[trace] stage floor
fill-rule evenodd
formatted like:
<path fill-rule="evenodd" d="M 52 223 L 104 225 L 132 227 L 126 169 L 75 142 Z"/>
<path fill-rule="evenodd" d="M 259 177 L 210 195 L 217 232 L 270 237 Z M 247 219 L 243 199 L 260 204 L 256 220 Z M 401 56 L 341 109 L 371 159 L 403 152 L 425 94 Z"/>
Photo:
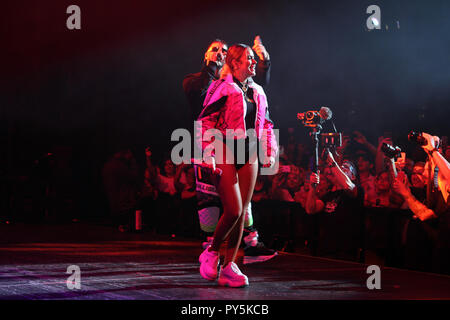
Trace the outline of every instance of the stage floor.
<path fill-rule="evenodd" d="M 41 300 L 46 299 L 66 300 L 265 300 L 344 300 L 379 299 L 386 300 L 409 299 L 450 299 L 450 277 L 441 275 L 381 267 L 381 289 L 368 289 L 366 283 L 368 278 L 367 265 L 321 258 L 298 254 L 280 253 L 270 261 L 242 266 L 241 270 L 249 277 L 250 287 L 236 289 L 219 287 L 217 283 L 204 280 L 199 273 L 198 255 L 202 252 L 200 240 L 158 235 L 147 232 L 139 234 L 121 233 L 110 227 L 79 223 L 62 225 L 26 225 L 22 224 L 0 225 L 0 300 Z M 80 289 L 68 289 L 67 280 L 73 273 L 67 273 L 69 266 L 77 266 L 80 271 Z"/>

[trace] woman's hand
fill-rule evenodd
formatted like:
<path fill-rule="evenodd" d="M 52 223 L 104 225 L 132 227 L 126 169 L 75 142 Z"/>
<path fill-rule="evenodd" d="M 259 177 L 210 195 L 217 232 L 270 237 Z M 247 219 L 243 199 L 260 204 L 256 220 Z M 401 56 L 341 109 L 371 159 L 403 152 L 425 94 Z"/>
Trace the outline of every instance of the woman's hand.
<path fill-rule="evenodd" d="M 399 194 L 403 197 L 406 198 L 411 195 L 411 192 L 408 186 L 405 184 L 403 175 L 399 175 L 394 179 L 392 187 L 394 191 Z"/>
<path fill-rule="evenodd" d="M 275 157 L 271 156 L 270 158 L 269 156 L 262 166 L 265 168 L 272 168 L 274 166 L 275 162 L 276 162 Z"/>

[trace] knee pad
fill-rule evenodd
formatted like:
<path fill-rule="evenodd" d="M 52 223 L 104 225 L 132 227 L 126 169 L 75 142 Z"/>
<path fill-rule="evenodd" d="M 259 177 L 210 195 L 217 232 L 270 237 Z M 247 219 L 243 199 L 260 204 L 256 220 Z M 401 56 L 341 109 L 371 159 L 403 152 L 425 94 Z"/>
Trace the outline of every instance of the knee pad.
<path fill-rule="evenodd" d="M 245 216 L 244 227 L 247 228 L 253 225 L 253 220 L 252 211 L 251 202 L 249 202 L 248 207 L 245 213 Z"/>
<path fill-rule="evenodd" d="M 219 219 L 220 213 L 220 208 L 218 207 L 207 207 L 202 209 L 198 210 L 200 226 L 201 230 L 205 232 L 211 233 L 215 231 Z"/>

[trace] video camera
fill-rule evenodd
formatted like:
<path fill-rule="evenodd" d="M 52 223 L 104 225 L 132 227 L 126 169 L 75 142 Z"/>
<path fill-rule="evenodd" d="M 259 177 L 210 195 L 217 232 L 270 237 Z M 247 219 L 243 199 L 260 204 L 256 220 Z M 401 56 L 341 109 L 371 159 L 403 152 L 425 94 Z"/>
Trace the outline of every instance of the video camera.
<path fill-rule="evenodd" d="M 319 111 L 308 111 L 301 113 L 297 113 L 297 119 L 301 121 L 304 126 L 313 128 L 315 133 L 319 134 L 322 128 L 322 124 L 327 120 L 330 120 L 332 117 L 332 111 L 327 107 L 321 107 Z M 325 148 L 336 147 L 342 146 L 342 134 L 337 132 L 333 133 L 321 133 L 320 138 L 321 146 Z"/>
<path fill-rule="evenodd" d="M 385 143 L 383 143 L 381 147 L 381 151 L 385 154 L 386 157 L 397 160 L 396 159 L 400 157 L 401 157 L 401 153 L 402 149 L 397 146 L 395 146 L 395 147 L 389 144 Z"/>
<path fill-rule="evenodd" d="M 320 115 L 321 114 L 317 111 L 305 111 L 307 112 L 297 114 L 297 119 L 301 121 L 302 121 L 303 125 L 309 127 L 315 127 L 323 122 L 323 120 Z"/>
<path fill-rule="evenodd" d="M 319 111 L 307 111 L 302 113 L 298 113 L 297 115 L 297 119 L 301 121 L 302 121 L 303 125 L 305 126 L 314 128 L 320 126 L 324 121 L 329 120 L 332 118 L 332 111 L 327 107 L 321 107 Z"/>
<path fill-rule="evenodd" d="M 338 147 L 342 145 L 342 134 L 338 133 L 333 123 L 335 133 L 325 133 L 321 134 L 320 132 L 322 129 L 322 125 L 326 120 L 330 120 L 332 117 L 332 111 L 327 107 L 321 107 L 319 111 L 308 111 L 301 113 L 297 113 L 297 119 L 302 121 L 303 125 L 312 129 L 309 135 L 313 138 L 314 146 L 314 158 L 315 158 L 312 169 L 313 172 L 318 172 L 319 160 L 319 134 L 321 144 L 324 149 L 332 149 Z"/>
<path fill-rule="evenodd" d="M 411 131 L 408 135 L 408 140 L 417 144 L 421 146 L 426 145 L 427 143 L 426 139 L 423 137 L 422 133 L 416 132 L 415 131 Z"/>

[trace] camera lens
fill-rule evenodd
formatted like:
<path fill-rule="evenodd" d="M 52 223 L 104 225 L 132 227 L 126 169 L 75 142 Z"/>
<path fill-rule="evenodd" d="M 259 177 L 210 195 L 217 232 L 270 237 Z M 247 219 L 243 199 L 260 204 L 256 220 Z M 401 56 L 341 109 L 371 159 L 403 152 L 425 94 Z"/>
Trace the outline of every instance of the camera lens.
<path fill-rule="evenodd" d="M 408 139 L 411 141 L 420 145 L 426 145 L 427 143 L 426 139 L 422 136 L 422 133 L 414 132 L 416 131 L 411 131 L 408 135 Z"/>
<path fill-rule="evenodd" d="M 306 113 L 306 119 L 311 121 L 312 120 L 313 120 L 315 115 L 314 112 L 310 111 L 309 111 L 307 112 Z"/>
<path fill-rule="evenodd" d="M 399 147 L 394 147 L 386 143 L 383 143 L 381 147 L 382 152 L 389 158 L 395 158 L 400 156 L 401 150 Z"/>

